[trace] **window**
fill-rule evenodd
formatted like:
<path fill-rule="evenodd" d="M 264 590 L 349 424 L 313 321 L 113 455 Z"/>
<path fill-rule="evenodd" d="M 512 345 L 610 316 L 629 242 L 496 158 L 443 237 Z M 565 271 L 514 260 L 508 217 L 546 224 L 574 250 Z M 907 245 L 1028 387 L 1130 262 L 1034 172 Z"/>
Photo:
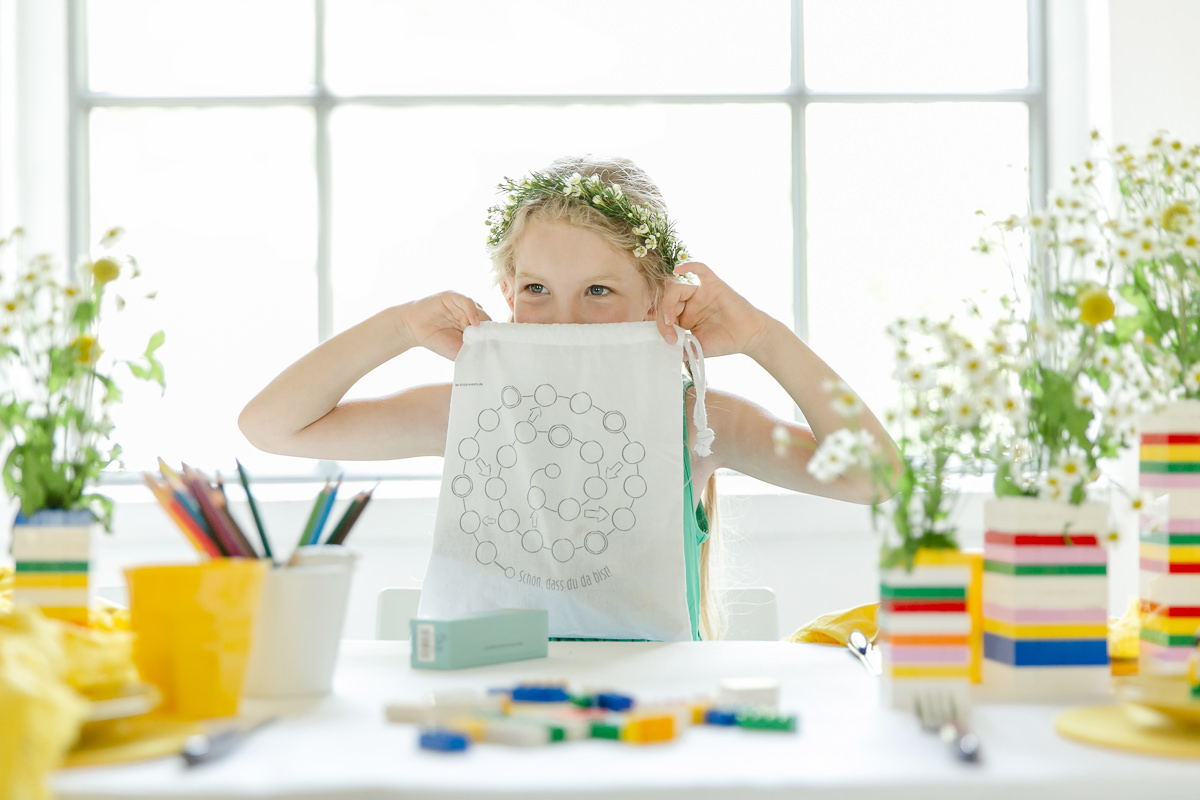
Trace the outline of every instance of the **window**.
<path fill-rule="evenodd" d="M 154 309 L 167 333 L 168 395 L 129 393 L 117 427 L 129 469 L 151 469 L 155 456 L 226 469 L 237 455 L 255 475 L 312 476 L 315 463 L 254 452 L 235 428 L 238 410 L 269 378 L 323 339 L 390 305 L 450 287 L 472 295 L 497 319 L 508 312 L 489 276 L 483 223 L 501 177 L 518 176 L 566 153 L 596 151 L 630 156 L 659 181 L 688 249 L 762 309 L 795 327 L 876 409 L 890 402 L 892 356 L 881 327 L 896 316 L 951 310 L 958 299 L 1006 280 L 999 267 L 970 252 L 984 224 L 976 209 L 995 219 L 1026 210 L 1044 148 L 1040 2 L 1016 0 L 970 5 L 952 0 L 758 0 L 610 0 L 601 6 L 540 0 L 497 3 L 484 0 L 215 0 L 202 4 L 166 4 L 148 0 L 78 0 L 69 10 L 79 64 L 72 83 L 75 142 L 74 228 L 79 242 L 116 223 L 128 229 L 128 247 L 161 285 Z M 409 352 L 360 381 L 351 396 L 381 394 L 412 383 L 449 380 L 453 365 L 430 354 Z M 735 356 L 711 362 L 713 384 L 735 387 L 780 414 L 793 413 L 791 401 L 755 363 Z M 349 476 L 437 474 L 439 459 L 343 465 Z"/>

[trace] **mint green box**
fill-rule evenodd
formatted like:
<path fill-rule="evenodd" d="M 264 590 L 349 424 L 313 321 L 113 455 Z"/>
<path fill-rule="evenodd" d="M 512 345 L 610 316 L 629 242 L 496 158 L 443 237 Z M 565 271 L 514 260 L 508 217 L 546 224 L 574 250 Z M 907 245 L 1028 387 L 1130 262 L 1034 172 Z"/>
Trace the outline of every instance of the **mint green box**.
<path fill-rule="evenodd" d="M 547 610 L 504 609 L 495 611 L 481 612 L 444 620 L 415 618 L 410 621 L 411 635 L 411 667 L 421 669 L 458 669 L 548 656 L 548 614 Z"/>

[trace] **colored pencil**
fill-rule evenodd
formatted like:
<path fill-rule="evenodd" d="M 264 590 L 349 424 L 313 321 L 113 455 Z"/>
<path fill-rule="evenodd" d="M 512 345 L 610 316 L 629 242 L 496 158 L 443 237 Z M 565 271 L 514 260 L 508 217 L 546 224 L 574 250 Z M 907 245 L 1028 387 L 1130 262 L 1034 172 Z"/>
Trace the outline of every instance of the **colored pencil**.
<path fill-rule="evenodd" d="M 359 492 L 352 500 L 349 506 L 331 533 L 326 543 L 333 545 L 339 545 L 343 544 L 351 529 L 361 515 L 372 495 L 375 487 Z"/>
<path fill-rule="evenodd" d="M 198 552 L 211 558 L 220 558 L 223 554 L 220 549 L 199 526 L 174 496 L 169 486 L 164 483 L 158 483 L 148 474 L 143 474 L 144 480 L 156 499 Z"/>
<path fill-rule="evenodd" d="M 307 544 L 317 544 L 320 540 L 320 535 L 323 530 L 328 519 L 339 490 L 342 478 L 340 474 L 326 495 L 315 523 L 307 538 Z"/>
<path fill-rule="evenodd" d="M 274 558 L 254 496 L 251 492 L 249 478 L 244 467 L 239 461 L 235 460 L 239 478 L 245 491 L 253 519 L 266 557 L 273 560 Z"/>
<path fill-rule="evenodd" d="M 178 501 L 193 519 L 206 533 L 212 539 L 213 534 L 196 500 L 185 485 L 180 475 L 166 464 L 160 456 L 158 462 L 161 474 Z"/>
<path fill-rule="evenodd" d="M 308 518 L 299 538 L 298 546 L 304 546 L 309 544 L 311 535 L 325 502 L 332 485 L 330 481 L 327 481 L 322 489 L 318 494 L 315 499 Z"/>
<path fill-rule="evenodd" d="M 222 514 L 215 500 L 220 494 L 203 475 L 184 464 L 182 479 L 199 504 L 204 515 L 222 547 L 229 556 L 257 557 L 256 553 L 245 544 L 245 540 L 228 514 Z"/>

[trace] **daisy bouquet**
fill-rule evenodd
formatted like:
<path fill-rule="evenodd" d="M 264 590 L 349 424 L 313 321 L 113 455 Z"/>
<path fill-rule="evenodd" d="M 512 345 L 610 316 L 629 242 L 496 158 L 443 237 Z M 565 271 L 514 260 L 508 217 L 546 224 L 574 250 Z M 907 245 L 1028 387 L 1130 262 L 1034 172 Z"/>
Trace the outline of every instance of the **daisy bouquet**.
<path fill-rule="evenodd" d="M 1165 374 L 1167 399 L 1200 398 L 1200 185 L 1200 144 L 1185 142 L 1165 131 L 1155 135 L 1140 153 L 1125 145 L 1117 145 L 1108 156 L 1117 188 L 1115 208 L 1106 226 L 1107 255 L 1117 268 L 1117 289 L 1124 307 L 1115 320 L 1114 339 L 1118 344 L 1132 344 L 1151 370 Z M 1096 183 L 1093 169 L 1076 173 L 1076 183 L 1086 186 Z"/>
<path fill-rule="evenodd" d="M 934 321 L 928 318 L 897 320 L 885 329 L 895 348 L 897 401 L 882 417 L 900 452 L 899 468 L 867 432 L 847 427 L 825 438 L 810 459 L 809 472 L 824 483 L 853 470 L 868 471 L 877 492 L 871 511 L 877 524 L 886 520 L 881 567 L 912 564 L 918 550 L 957 548 L 954 510 L 966 475 L 981 474 L 990 451 L 1025 417 L 1026 406 L 1016 384 L 1004 379 L 1014 374 L 1009 362 L 1018 357 L 1017 342 L 1006 323 L 987 324 L 977 304 L 969 303 L 964 317 Z M 835 407 L 849 420 L 857 419 L 858 400 L 844 383 L 827 387 L 835 395 Z"/>
<path fill-rule="evenodd" d="M 107 351 L 109 336 L 102 337 L 101 318 L 123 310 L 131 291 L 136 292 L 140 270 L 134 258 L 116 254 L 113 247 L 121 237 L 121 229 L 108 230 L 99 244 L 107 254 L 79 265 L 72 276 L 64 277 L 49 255 L 38 255 L 27 261 L 20 260 L 15 252 L 23 232 L 19 229 L 0 241 L 0 255 L 14 255 L 0 263 L 0 473 L 6 493 L 17 500 L 25 518 L 43 510 L 88 511 L 107 528 L 111 525 L 113 505 L 108 497 L 92 491 L 103 469 L 120 457 L 120 447 L 110 440 L 113 424 L 109 413 L 123 399 L 117 368 L 129 379 L 164 384 L 164 373 L 156 352 L 165 340 L 162 331 L 152 334 L 142 353 L 130 359 L 113 358 Z"/>
<path fill-rule="evenodd" d="M 1073 168 L 1071 186 L 1051 194 L 1046 207 L 1023 218 L 1012 217 L 998 225 L 1013 275 L 1013 294 L 1004 307 L 1015 328 L 1021 332 L 1023 358 L 1010 364 L 1028 405 L 1026 418 L 1018 421 L 1011 445 L 996 451 L 995 493 L 998 497 L 1020 495 L 1078 503 L 1085 501 L 1088 487 L 1100 478 L 1102 461 L 1115 457 L 1135 439 L 1137 416 L 1164 394 L 1179 366 L 1155 355 L 1151 340 L 1138 332 L 1127 311 L 1124 322 L 1118 317 L 1122 309 L 1134 309 L 1121 277 L 1137 260 L 1131 253 L 1140 248 L 1140 234 L 1131 234 L 1109 210 L 1098 184 L 1098 162 L 1090 159 Z"/>

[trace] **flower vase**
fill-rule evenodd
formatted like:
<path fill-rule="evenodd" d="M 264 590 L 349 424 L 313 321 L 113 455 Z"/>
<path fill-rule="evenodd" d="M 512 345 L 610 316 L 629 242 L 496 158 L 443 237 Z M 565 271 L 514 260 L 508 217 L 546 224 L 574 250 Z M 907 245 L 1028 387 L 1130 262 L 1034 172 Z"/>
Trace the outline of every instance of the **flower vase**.
<path fill-rule="evenodd" d="M 1110 674 L 1107 642 L 1108 594 L 1106 534 L 1109 528 L 1109 506 L 1091 501 L 1073 505 L 1060 501 L 1023 497 L 990 498 L 984 506 L 983 640 L 984 652 L 982 693 L 990 699 L 1030 701 L 1060 700 L 1064 697 L 1108 697 Z"/>
<path fill-rule="evenodd" d="M 37 607 L 45 616 L 86 626 L 88 622 L 88 585 L 90 554 L 90 542 L 96 523 L 90 511 L 41 510 L 28 517 L 19 512 L 13 524 L 12 552 L 15 562 L 14 603 Z"/>
<path fill-rule="evenodd" d="M 960 709 L 969 708 L 969 685 L 978 666 L 977 626 L 974 622 L 972 595 L 976 595 L 978 558 L 956 549 L 922 549 L 917 551 L 911 569 L 905 564 L 881 568 L 879 630 L 883 663 L 881 698 L 884 705 L 904 711 L 914 711 L 914 700 L 929 692 L 952 696 Z"/>
<path fill-rule="evenodd" d="M 1200 622 L 1200 400 L 1179 400 L 1141 419 L 1139 450 L 1139 487 L 1148 497 L 1139 518 L 1139 589 L 1140 611 L 1139 671 L 1144 674 L 1185 675 Z"/>

